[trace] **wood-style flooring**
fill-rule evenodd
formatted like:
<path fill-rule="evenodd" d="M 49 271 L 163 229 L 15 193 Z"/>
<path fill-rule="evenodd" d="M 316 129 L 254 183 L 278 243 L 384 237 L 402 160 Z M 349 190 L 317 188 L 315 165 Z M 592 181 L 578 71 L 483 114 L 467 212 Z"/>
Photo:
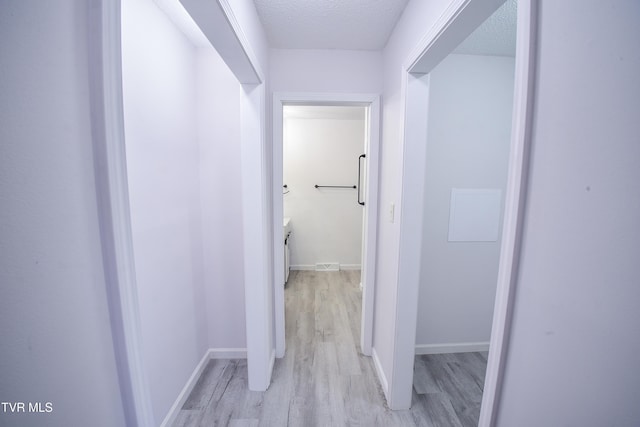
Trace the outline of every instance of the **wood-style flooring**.
<path fill-rule="evenodd" d="M 360 271 L 325 272 L 292 271 L 285 291 L 286 323 L 286 356 L 275 361 L 271 387 L 265 392 L 252 392 L 247 389 L 247 360 L 210 360 L 180 412 L 174 427 L 212 426 L 368 426 L 477 426 L 487 353 L 466 353 L 416 356 L 412 408 L 407 411 L 392 411 L 387 407 L 371 358 L 360 355 L 359 330 L 361 306 Z"/>

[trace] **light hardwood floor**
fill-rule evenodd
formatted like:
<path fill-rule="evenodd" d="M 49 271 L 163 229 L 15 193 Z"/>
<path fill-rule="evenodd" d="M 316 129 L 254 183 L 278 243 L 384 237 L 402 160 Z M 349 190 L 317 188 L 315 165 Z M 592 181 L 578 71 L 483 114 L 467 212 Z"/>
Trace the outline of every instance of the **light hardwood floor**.
<path fill-rule="evenodd" d="M 371 358 L 360 355 L 359 334 L 361 298 L 359 271 L 321 272 L 293 271 L 285 290 L 286 324 L 286 356 L 276 360 L 271 385 L 266 392 L 252 392 L 247 389 L 247 360 L 210 360 L 178 416 L 174 427 L 213 426 L 440 426 L 477 426 L 487 353 L 472 353 L 416 356 L 412 409 L 407 411 L 391 411 L 387 406 Z"/>

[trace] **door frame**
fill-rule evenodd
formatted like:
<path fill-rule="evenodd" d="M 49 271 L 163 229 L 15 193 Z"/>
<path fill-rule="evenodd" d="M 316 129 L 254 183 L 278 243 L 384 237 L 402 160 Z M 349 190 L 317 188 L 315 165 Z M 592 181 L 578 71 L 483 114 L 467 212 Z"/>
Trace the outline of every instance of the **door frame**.
<path fill-rule="evenodd" d="M 361 330 L 360 342 L 362 353 L 367 356 L 371 355 L 373 335 L 373 314 L 374 306 L 378 208 L 380 129 L 380 98 L 378 94 L 354 93 L 288 93 L 274 92 L 273 97 L 273 189 L 273 224 L 274 296 L 276 356 L 280 358 L 284 356 L 286 348 L 285 323 L 283 254 L 282 241 L 279 237 L 282 233 L 283 201 L 282 187 L 283 183 L 283 107 L 287 105 L 309 105 L 356 106 L 367 107 L 367 121 L 365 151 L 367 158 L 365 169 L 365 199 L 363 223 L 363 246 L 361 280 L 363 290 Z"/>
<path fill-rule="evenodd" d="M 407 409 L 411 406 L 420 269 L 421 233 L 424 210 L 423 198 L 426 163 L 427 120 L 429 85 L 429 72 L 501 5 L 504 0 L 455 0 L 407 58 L 403 67 L 402 95 L 404 99 L 405 116 L 400 236 L 393 364 L 388 398 L 391 409 Z M 498 276 L 488 361 L 480 417 L 479 426 L 490 426 L 495 423 L 507 350 L 513 297 L 518 273 L 529 159 L 536 58 L 536 0 L 518 0 L 514 95 L 510 151 Z"/>
<path fill-rule="evenodd" d="M 144 363 L 134 259 L 125 150 L 124 117 L 122 83 L 121 22 L 121 1 L 90 0 L 88 21 L 96 31 L 91 32 L 89 41 L 91 118 L 95 176 L 102 255 L 112 337 L 124 416 L 127 425 L 143 427 L 158 425 L 153 415 L 151 396 Z M 270 323 L 263 320 L 271 317 L 271 289 L 267 274 L 270 246 L 268 242 L 269 228 L 264 214 L 268 211 L 266 184 L 266 154 L 265 109 L 266 83 L 260 65 L 227 0 L 206 1 L 198 0 L 181 1 L 240 83 L 243 198 L 243 213 L 245 277 L 248 380 L 249 390 L 264 391 L 270 384 L 274 355 Z M 256 234 L 260 244 L 255 246 Z"/>

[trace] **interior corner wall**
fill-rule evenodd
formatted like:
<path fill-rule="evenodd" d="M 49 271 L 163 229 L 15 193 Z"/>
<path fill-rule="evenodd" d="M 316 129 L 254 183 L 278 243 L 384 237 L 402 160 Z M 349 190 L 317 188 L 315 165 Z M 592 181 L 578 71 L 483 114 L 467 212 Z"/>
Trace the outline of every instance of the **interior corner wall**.
<path fill-rule="evenodd" d="M 464 344 L 488 343 L 490 338 L 500 252 L 500 237 L 495 242 L 448 242 L 451 188 L 489 188 L 502 190 L 502 208 L 508 167 L 513 102 L 514 58 L 510 57 L 451 54 L 430 73 L 429 104 L 424 220 L 416 345 L 431 348 L 456 344 L 464 348 Z"/>
<path fill-rule="evenodd" d="M 213 48 L 199 48 L 197 56 L 197 85 L 200 194 L 202 213 L 202 223 L 203 266 L 207 308 L 208 342 L 210 348 L 246 348 L 246 329 L 243 249 L 242 182 L 240 145 L 240 84 Z"/>
<path fill-rule="evenodd" d="M 313 269 L 316 263 L 327 263 L 336 262 L 345 267 L 358 268 L 361 263 L 362 225 L 363 209 L 357 202 L 357 192 L 353 189 L 316 189 L 313 185 L 354 185 L 358 182 L 356 161 L 364 149 L 365 133 L 365 120 L 329 118 L 308 118 L 290 117 L 284 119 L 283 133 L 284 179 L 288 192 L 284 197 L 284 216 L 291 218 L 291 233 L 289 246 L 291 253 L 291 269 Z"/>
<path fill-rule="evenodd" d="M 638 355 L 640 351 L 640 311 L 637 306 L 640 299 L 640 142 L 640 84 L 640 53 L 637 42 L 640 38 L 640 3 L 635 1 L 589 2 L 570 0 L 560 2 L 543 0 L 539 2 L 537 77 L 535 83 L 531 159 L 519 274 L 516 285 L 512 322 L 496 426 L 593 425 L 640 426 Z"/>
<path fill-rule="evenodd" d="M 401 218 L 400 205 L 401 199 L 403 152 L 404 98 L 402 92 L 402 84 L 406 71 L 403 66 L 410 53 L 434 24 L 450 4 L 450 0 L 436 0 L 432 1 L 410 0 L 395 27 L 383 51 L 382 61 L 383 73 L 382 118 L 380 163 L 380 188 L 379 203 L 382 213 L 392 203 L 396 206 L 395 217 Z M 393 354 L 395 339 L 395 330 L 399 243 L 399 232 L 398 221 L 390 222 L 381 214 L 378 226 L 378 247 L 376 271 L 376 281 L 373 350 L 380 363 L 380 367 L 388 383 L 392 381 Z"/>
<path fill-rule="evenodd" d="M 50 401 L 52 413 L 12 413 L 0 409 L 0 425 L 10 427 L 90 425 L 104 427 L 125 425 L 112 338 L 102 258 L 94 172 L 89 90 L 89 7 L 86 1 L 61 0 L 54 2 L 26 1 L 2 2 L 0 17 L 0 118 L 0 281 L 2 292 L 0 300 L 0 394 L 2 402 L 42 403 L 43 410 Z"/>
<path fill-rule="evenodd" d="M 122 36 L 124 112 L 127 165 L 137 287 L 140 313 L 142 349 L 156 423 L 162 421 L 205 352 L 207 340 L 200 211 L 199 156 L 196 122 L 196 50 L 152 0 L 122 2 Z"/>

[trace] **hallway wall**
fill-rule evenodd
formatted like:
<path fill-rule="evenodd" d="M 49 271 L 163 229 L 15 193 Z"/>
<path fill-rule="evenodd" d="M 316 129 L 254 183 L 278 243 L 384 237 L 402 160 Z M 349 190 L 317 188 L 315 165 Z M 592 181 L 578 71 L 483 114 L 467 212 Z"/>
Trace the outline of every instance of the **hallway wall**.
<path fill-rule="evenodd" d="M 640 38 L 640 3 L 634 0 L 606 2 L 569 0 L 561 2 L 542 0 L 539 9 L 538 68 L 536 80 L 531 162 L 520 269 L 515 294 L 513 317 L 497 426 L 590 425 L 640 426 L 638 355 L 640 351 L 640 311 L 637 304 L 640 299 L 640 153 L 638 113 L 640 109 L 640 52 L 637 42 Z"/>
<path fill-rule="evenodd" d="M 52 402 L 52 413 L 10 413 L 0 410 L 0 425 L 8 427 L 70 426 L 77 425 L 108 427 L 125 425 L 113 347 L 102 257 L 94 173 L 89 91 L 89 3 L 82 0 L 63 0 L 52 2 L 27 0 L 2 2 L 0 17 L 0 148 L 0 395 L 2 402 L 42 402 Z"/>
<path fill-rule="evenodd" d="M 208 347 L 246 349 L 245 291 L 244 284 L 243 222 L 241 184 L 242 178 L 240 152 L 240 85 L 215 50 L 208 48 L 199 48 L 196 57 L 197 117 L 201 223 L 203 258 L 203 269 L 207 308 Z"/>
<path fill-rule="evenodd" d="M 270 49 L 270 87 L 272 92 L 283 92 L 378 93 L 382 92 L 382 57 L 381 52 L 375 51 L 317 50 L 287 49 Z"/>
<path fill-rule="evenodd" d="M 134 253 L 144 361 L 151 395 L 155 421 L 161 422 L 207 348 L 207 325 L 203 271 L 202 239 L 196 97 L 196 49 L 152 0 L 122 3 L 123 92 L 127 165 Z"/>
<path fill-rule="evenodd" d="M 401 216 L 400 202 L 401 198 L 404 109 L 404 99 L 401 93 L 404 75 L 402 67 L 404 62 L 423 36 L 432 26 L 451 2 L 450 0 L 436 0 L 432 1 L 410 0 L 383 51 L 382 63 L 384 79 L 383 83 L 381 144 L 380 185 L 379 203 L 381 212 L 385 212 L 392 202 L 395 206 L 395 222 L 389 222 L 387 216 L 381 215 L 379 221 L 376 278 L 374 333 L 373 350 L 380 363 L 380 367 L 388 383 L 392 382 L 392 369 L 395 334 L 399 240 L 398 220 Z"/>
<path fill-rule="evenodd" d="M 144 346 L 156 421 L 161 422 L 207 349 L 246 351 L 246 333 L 243 242 L 242 169 L 240 154 L 240 84 L 214 49 L 210 47 L 196 47 L 151 0 L 123 5 L 123 68 L 126 135 L 133 231 Z"/>

